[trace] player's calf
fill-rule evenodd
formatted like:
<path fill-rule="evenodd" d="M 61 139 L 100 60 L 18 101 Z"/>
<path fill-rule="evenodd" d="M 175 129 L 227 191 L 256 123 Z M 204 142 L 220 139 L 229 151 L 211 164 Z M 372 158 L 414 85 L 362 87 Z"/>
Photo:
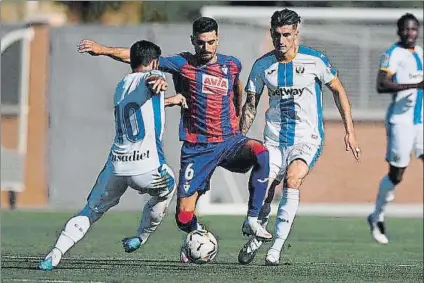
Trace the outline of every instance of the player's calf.
<path fill-rule="evenodd" d="M 161 171 L 161 175 L 166 178 L 166 186 L 162 189 L 154 189 L 150 188 L 149 193 L 151 197 L 144 207 L 141 217 L 141 221 L 137 232 L 137 236 L 125 238 L 122 241 L 125 252 L 130 253 L 140 248 L 147 241 L 151 234 L 155 231 L 162 221 L 167 212 L 170 203 L 176 190 L 175 189 L 176 187 L 173 173 L 168 169 L 169 173 Z M 132 185 L 137 185 L 136 178 L 133 179 Z"/>
<path fill-rule="evenodd" d="M 295 159 L 290 165 L 287 171 L 286 176 L 284 180 L 284 188 L 299 189 L 301 186 L 303 182 L 309 171 L 309 168 L 305 161 L 304 161 L 300 159 Z"/>
<path fill-rule="evenodd" d="M 51 270 L 59 264 L 62 257 L 65 253 L 84 237 L 84 236 L 88 231 L 91 225 L 101 217 L 102 213 L 97 213 L 91 209 L 87 204 L 86 207 L 78 214 L 72 218 L 66 223 L 65 227 L 62 231 L 54 247 L 46 256 L 43 261 L 42 260 L 38 267 L 41 270 Z"/>
<path fill-rule="evenodd" d="M 282 197 L 279 204 L 275 226 L 275 239 L 268 253 L 266 260 L 266 264 L 278 264 L 281 251 L 289 234 L 298 209 L 299 201 L 299 189 L 304 179 L 307 175 L 309 171 L 309 165 L 302 159 L 295 159 L 289 164 L 283 186 Z"/>
<path fill-rule="evenodd" d="M 250 150 L 253 161 L 253 167 L 249 182 L 249 194 L 250 192 L 248 207 L 248 213 L 247 218 L 243 225 L 242 231 L 246 234 L 256 235 L 264 239 L 271 239 L 272 235 L 263 228 L 258 222 L 258 216 L 266 195 L 268 185 L 269 169 L 269 153 L 266 147 L 259 142 L 251 139 L 245 146 Z"/>
<path fill-rule="evenodd" d="M 162 221 L 166 214 L 168 210 L 169 205 L 172 199 L 175 192 L 175 186 L 173 183 L 173 188 L 170 189 L 168 194 L 164 196 L 152 196 L 150 200 L 144 206 L 141 218 L 142 219 L 140 225 L 138 229 L 138 236 L 142 241 L 142 245 L 146 242 L 149 236 L 155 231 Z"/>
<path fill-rule="evenodd" d="M 199 198 L 199 194 L 196 190 L 191 196 L 185 197 L 179 197 L 177 200 L 177 207 L 175 217 L 176 222 L 179 229 L 187 233 L 196 230 L 203 229 L 202 225 L 198 223 L 196 215 L 194 213 L 196 206 L 197 199 Z"/>

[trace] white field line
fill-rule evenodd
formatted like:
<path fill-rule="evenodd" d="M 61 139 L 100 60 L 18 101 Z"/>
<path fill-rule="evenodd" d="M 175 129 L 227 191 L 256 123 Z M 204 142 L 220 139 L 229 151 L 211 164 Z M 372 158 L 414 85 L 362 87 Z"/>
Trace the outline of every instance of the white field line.
<path fill-rule="evenodd" d="M 364 266 L 383 267 L 387 266 L 402 267 L 418 267 L 422 266 L 422 263 L 410 264 L 391 264 L 381 263 L 365 262 L 361 263 L 357 262 L 349 262 L 345 263 L 337 262 L 294 262 L 290 264 L 297 265 L 305 265 L 335 266 L 349 265 L 352 266 Z M 82 261 L 107 261 L 112 263 L 115 259 L 116 261 L 131 262 L 138 262 L 136 261 L 144 262 L 148 262 L 148 260 L 127 258 L 90 258 L 85 257 L 83 258 L 65 258 L 62 260 L 66 261 L 70 260 L 75 261 L 81 260 Z M 7 256 L 2 256 L 2 260 L 6 261 L 16 259 L 24 259 L 37 261 L 42 259 L 42 257 L 28 256 L 13 256 L 5 255 Z M 56 281 L 59 282 L 74 282 L 72 281 Z M 99 282 L 87 281 L 93 283 L 97 283 Z M 159 263 L 161 261 L 155 261 Z M 20 280 L 19 278 L 15 280 Z"/>

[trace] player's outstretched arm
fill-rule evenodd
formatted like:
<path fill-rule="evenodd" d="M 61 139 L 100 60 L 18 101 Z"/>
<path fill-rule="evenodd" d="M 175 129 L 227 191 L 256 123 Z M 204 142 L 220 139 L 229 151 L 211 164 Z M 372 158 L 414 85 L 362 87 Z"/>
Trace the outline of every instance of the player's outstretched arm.
<path fill-rule="evenodd" d="M 419 88 L 423 89 L 423 80 L 419 83 L 405 84 L 399 84 L 392 81 L 393 76 L 394 74 L 384 70 L 379 70 L 379 72 L 377 78 L 377 92 L 380 93 L 391 93 L 405 90 L 410 89 Z"/>
<path fill-rule="evenodd" d="M 102 55 L 107 56 L 115 60 L 120 61 L 126 63 L 130 63 L 130 49 L 128 48 L 106 47 L 108 46 L 101 45 L 91 40 L 81 40 L 78 45 L 78 52 L 83 53 L 87 53 L 93 56 L 97 56 Z"/>
<path fill-rule="evenodd" d="M 358 162 L 361 154 L 360 148 L 357 142 L 352 119 L 351 114 L 351 108 L 349 100 L 345 90 L 340 80 L 336 77 L 327 85 L 332 92 L 337 107 L 339 111 L 343 121 L 346 133 L 344 141 L 346 146 L 346 151 L 351 151 Z"/>
<path fill-rule="evenodd" d="M 247 96 L 246 101 L 242 108 L 242 112 L 240 122 L 240 129 L 243 135 L 246 135 L 254 121 L 257 111 L 258 103 L 259 105 L 260 95 L 257 94 L 252 92 L 247 92 Z"/>

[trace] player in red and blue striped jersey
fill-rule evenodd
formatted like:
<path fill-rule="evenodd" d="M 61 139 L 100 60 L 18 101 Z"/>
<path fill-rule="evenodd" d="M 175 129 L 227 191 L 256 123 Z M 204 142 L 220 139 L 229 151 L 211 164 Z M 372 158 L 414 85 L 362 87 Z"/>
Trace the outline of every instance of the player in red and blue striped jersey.
<path fill-rule="evenodd" d="M 191 39 L 196 54 L 184 53 L 168 57 L 160 57 L 159 62 L 161 70 L 172 74 L 177 92 L 183 94 L 187 102 L 188 108 L 182 111 L 180 127 L 180 139 L 184 141 L 181 151 L 181 163 L 179 183 L 177 193 L 177 205 L 176 220 L 179 228 L 186 232 L 201 228 L 194 213 L 198 198 L 209 189 L 210 178 L 216 168 L 220 166 L 234 172 L 245 173 L 253 167 L 249 182 L 249 193 L 248 214 L 242 229 L 243 233 L 253 235 L 267 241 L 273 236 L 257 222 L 259 211 L 264 200 L 268 183 L 269 165 L 269 153 L 262 143 L 241 135 L 238 124 L 243 90 L 239 75 L 242 67 L 240 61 L 234 57 L 216 53 L 219 41 L 218 34 L 218 25 L 214 19 L 202 17 L 194 21 Z M 79 43 L 79 51 L 95 55 L 105 55 L 123 62 L 129 62 L 128 49 L 124 48 L 114 48 L 102 46 L 92 41 L 84 40 Z"/>

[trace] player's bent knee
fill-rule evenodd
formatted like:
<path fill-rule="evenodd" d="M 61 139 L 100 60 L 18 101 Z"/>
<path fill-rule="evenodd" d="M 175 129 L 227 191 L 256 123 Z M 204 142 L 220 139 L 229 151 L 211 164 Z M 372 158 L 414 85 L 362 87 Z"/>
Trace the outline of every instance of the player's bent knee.
<path fill-rule="evenodd" d="M 75 216 L 85 216 L 89 220 L 89 224 L 91 225 L 98 220 L 103 216 L 104 212 L 95 211 L 95 210 L 91 208 L 89 204 L 88 204 Z"/>
<path fill-rule="evenodd" d="M 253 140 L 249 142 L 249 146 L 250 146 L 252 152 L 256 155 L 258 155 L 263 152 L 268 151 L 266 147 L 260 142 L 255 140 Z"/>
<path fill-rule="evenodd" d="M 149 206 L 148 208 L 150 212 L 150 215 L 152 223 L 157 223 L 158 225 L 166 214 L 168 209 L 168 206 L 169 202 L 167 198 L 152 197 L 151 201 L 149 201 L 149 202 L 148 201 Z M 152 203 L 150 205 L 149 203 L 150 202 Z"/>
<path fill-rule="evenodd" d="M 269 153 L 267 148 L 262 144 L 258 142 L 255 142 L 251 147 L 252 152 L 254 155 L 256 159 L 257 165 L 261 166 L 265 166 L 265 165 L 269 166 Z"/>
<path fill-rule="evenodd" d="M 398 185 L 402 181 L 403 177 L 402 175 L 398 175 L 390 174 L 388 175 L 390 180 L 394 185 Z"/>
<path fill-rule="evenodd" d="M 284 182 L 284 187 L 288 188 L 299 189 L 303 182 L 303 178 L 302 178 L 297 174 L 288 174 L 285 179 Z"/>
<path fill-rule="evenodd" d="M 398 185 L 402 180 L 403 178 L 404 172 L 406 168 L 399 168 L 392 166 L 391 165 L 390 170 L 388 176 L 390 180 L 394 185 Z"/>
<path fill-rule="evenodd" d="M 173 184 L 171 185 L 173 186 L 168 187 L 168 192 L 166 192 L 165 194 L 161 194 L 159 197 L 161 202 L 163 200 L 167 200 L 171 198 L 172 198 L 177 190 L 176 189 L 176 183 L 175 183 Z"/>

